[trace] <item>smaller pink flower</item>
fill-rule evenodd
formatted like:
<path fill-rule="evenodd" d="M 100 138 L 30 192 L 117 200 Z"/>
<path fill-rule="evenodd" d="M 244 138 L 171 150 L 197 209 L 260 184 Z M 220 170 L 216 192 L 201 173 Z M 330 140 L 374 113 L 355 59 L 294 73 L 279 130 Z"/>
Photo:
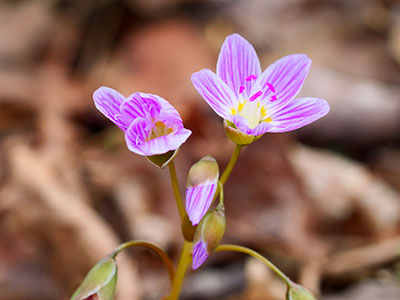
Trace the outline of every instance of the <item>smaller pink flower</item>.
<path fill-rule="evenodd" d="M 99 111 L 125 132 L 125 139 L 129 150 L 140 155 L 151 156 L 165 153 L 178 148 L 184 143 L 191 134 L 190 130 L 184 128 L 182 120 L 179 114 L 174 107 L 161 97 L 151 94 L 137 92 L 126 98 L 116 91 L 107 87 L 101 87 L 93 93 L 93 97 L 96 107 Z"/>

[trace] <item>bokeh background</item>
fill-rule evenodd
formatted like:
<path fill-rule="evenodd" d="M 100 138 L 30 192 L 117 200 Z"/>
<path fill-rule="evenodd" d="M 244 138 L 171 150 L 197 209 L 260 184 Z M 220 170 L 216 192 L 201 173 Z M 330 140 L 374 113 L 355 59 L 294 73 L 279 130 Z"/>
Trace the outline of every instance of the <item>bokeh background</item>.
<path fill-rule="evenodd" d="M 224 242 L 244 244 L 263 253 L 294 279 L 310 289 L 323 300 L 400 299 L 400 2 L 395 0 L 189 0 L 42 0 L 33 1 L 1 0 L 0 5 L 0 300 L 68 299 L 91 266 L 121 242 L 131 239 L 148 239 L 160 244 L 177 260 L 182 242 L 179 222 L 167 171 L 156 168 L 145 159 L 128 151 L 121 131 L 98 112 L 93 105 L 92 92 L 101 85 L 111 86 L 127 96 L 136 91 L 158 93 L 176 106 L 192 136 L 182 147 L 176 162 L 182 191 L 189 167 L 204 155 L 213 155 L 223 170 L 235 145 L 224 137 L 222 121 L 199 96 L 191 84 L 190 74 L 203 68 L 214 70 L 219 49 L 227 34 L 238 32 L 255 45 L 264 69 L 279 57 L 294 53 L 306 53 L 314 62 L 301 94 L 326 98 L 332 107 L 327 117 L 303 129 L 287 134 L 268 134 L 243 151 L 225 190 L 226 198 L 227 229 Z M 216 253 L 198 272 L 189 274 L 183 288 L 182 299 L 279 300 L 284 298 L 285 287 L 269 270 L 254 260 L 235 253 Z M 138 248 L 118 257 L 120 267 L 117 300 L 160 299 L 168 290 L 168 276 L 157 257 Z"/>

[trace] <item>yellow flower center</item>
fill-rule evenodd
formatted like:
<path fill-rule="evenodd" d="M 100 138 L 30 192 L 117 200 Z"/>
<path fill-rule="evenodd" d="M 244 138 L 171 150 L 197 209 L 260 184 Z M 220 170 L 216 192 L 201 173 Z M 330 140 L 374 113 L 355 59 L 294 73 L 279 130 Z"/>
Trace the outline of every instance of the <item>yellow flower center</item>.
<path fill-rule="evenodd" d="M 267 117 L 267 111 L 265 107 L 259 102 L 253 101 L 252 103 L 248 100 L 244 100 L 243 102 L 239 102 L 237 108 L 231 108 L 231 111 L 232 115 L 238 115 L 243 117 L 248 120 L 248 124 L 249 128 L 253 129 L 254 128 L 261 122 L 270 122 L 272 121 L 271 117 Z"/>
<path fill-rule="evenodd" d="M 162 121 L 158 121 L 153 124 L 153 126 L 152 131 L 149 140 L 154 139 L 154 138 L 167 135 L 173 132 L 173 129 L 169 127 L 167 127 Z"/>

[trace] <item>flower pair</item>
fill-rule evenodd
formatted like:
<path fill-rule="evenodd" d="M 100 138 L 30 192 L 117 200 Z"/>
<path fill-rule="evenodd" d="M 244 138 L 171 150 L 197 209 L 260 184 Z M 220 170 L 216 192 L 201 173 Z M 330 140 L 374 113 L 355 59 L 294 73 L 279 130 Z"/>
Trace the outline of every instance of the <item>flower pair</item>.
<path fill-rule="evenodd" d="M 286 56 L 275 62 L 262 73 L 259 60 L 253 46 L 238 34 L 229 35 L 223 44 L 218 58 L 216 74 L 208 69 L 204 69 L 192 75 L 192 82 L 199 93 L 217 114 L 225 120 L 224 124 L 227 135 L 235 142 L 241 144 L 251 143 L 255 138 L 267 132 L 284 132 L 294 130 L 309 124 L 327 114 L 329 110 L 329 105 L 325 100 L 317 98 L 295 98 L 299 92 L 308 73 L 312 62 L 305 54 L 297 54 Z M 125 139 L 129 150 L 141 155 L 150 156 L 164 154 L 177 149 L 185 142 L 192 132 L 184 128 L 181 118 L 175 108 L 164 99 L 156 95 L 143 93 L 136 93 L 126 98 L 116 91 L 106 87 L 101 87 L 93 95 L 96 106 L 103 114 L 125 132 Z"/>

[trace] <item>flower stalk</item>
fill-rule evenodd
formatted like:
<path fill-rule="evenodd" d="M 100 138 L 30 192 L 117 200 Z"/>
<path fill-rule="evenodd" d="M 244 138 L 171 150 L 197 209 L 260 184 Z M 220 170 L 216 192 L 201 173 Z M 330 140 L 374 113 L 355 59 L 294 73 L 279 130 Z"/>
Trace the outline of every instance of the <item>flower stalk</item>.
<path fill-rule="evenodd" d="M 178 265 L 174 278 L 169 296 L 167 296 L 165 300 L 177 300 L 180 294 L 181 289 L 182 285 L 187 269 L 191 262 L 192 258 L 192 251 L 193 243 L 191 242 L 185 241 L 183 247 Z"/>
<path fill-rule="evenodd" d="M 223 187 L 223 186 L 229 177 L 237 161 L 242 148 L 243 148 L 244 145 L 236 144 L 235 148 L 232 154 L 229 162 L 227 166 L 219 180 L 217 190 L 214 196 L 213 203 L 214 201 L 220 193 L 221 187 Z"/>
<path fill-rule="evenodd" d="M 181 195 L 178 182 L 177 175 L 173 159 L 168 165 L 169 169 L 170 177 L 173 190 L 176 202 L 181 220 L 181 222 L 184 218 L 186 214 Z"/>
<path fill-rule="evenodd" d="M 237 245 L 229 244 L 222 244 L 217 247 L 215 251 L 233 251 L 247 254 L 251 256 L 252 256 L 260 261 L 269 268 L 285 282 L 288 287 L 292 287 L 293 286 L 293 282 L 278 268 L 271 262 L 266 258 L 257 252 L 253 250 L 246 247 Z"/>
<path fill-rule="evenodd" d="M 221 182 L 223 186 L 229 177 L 236 163 L 239 156 L 240 152 L 243 147 L 243 145 L 241 145 L 237 144 L 231 157 L 229 162 L 220 179 L 220 183 Z"/>
<path fill-rule="evenodd" d="M 120 252 L 128 248 L 133 247 L 143 247 L 153 252 L 159 256 L 164 264 L 168 272 L 171 284 L 172 284 L 173 281 L 175 276 L 174 266 L 171 260 L 166 252 L 161 248 L 155 244 L 154 243 L 140 240 L 133 240 L 135 241 L 130 241 L 122 244 L 117 247 L 110 255 L 110 257 L 114 259 Z"/>

